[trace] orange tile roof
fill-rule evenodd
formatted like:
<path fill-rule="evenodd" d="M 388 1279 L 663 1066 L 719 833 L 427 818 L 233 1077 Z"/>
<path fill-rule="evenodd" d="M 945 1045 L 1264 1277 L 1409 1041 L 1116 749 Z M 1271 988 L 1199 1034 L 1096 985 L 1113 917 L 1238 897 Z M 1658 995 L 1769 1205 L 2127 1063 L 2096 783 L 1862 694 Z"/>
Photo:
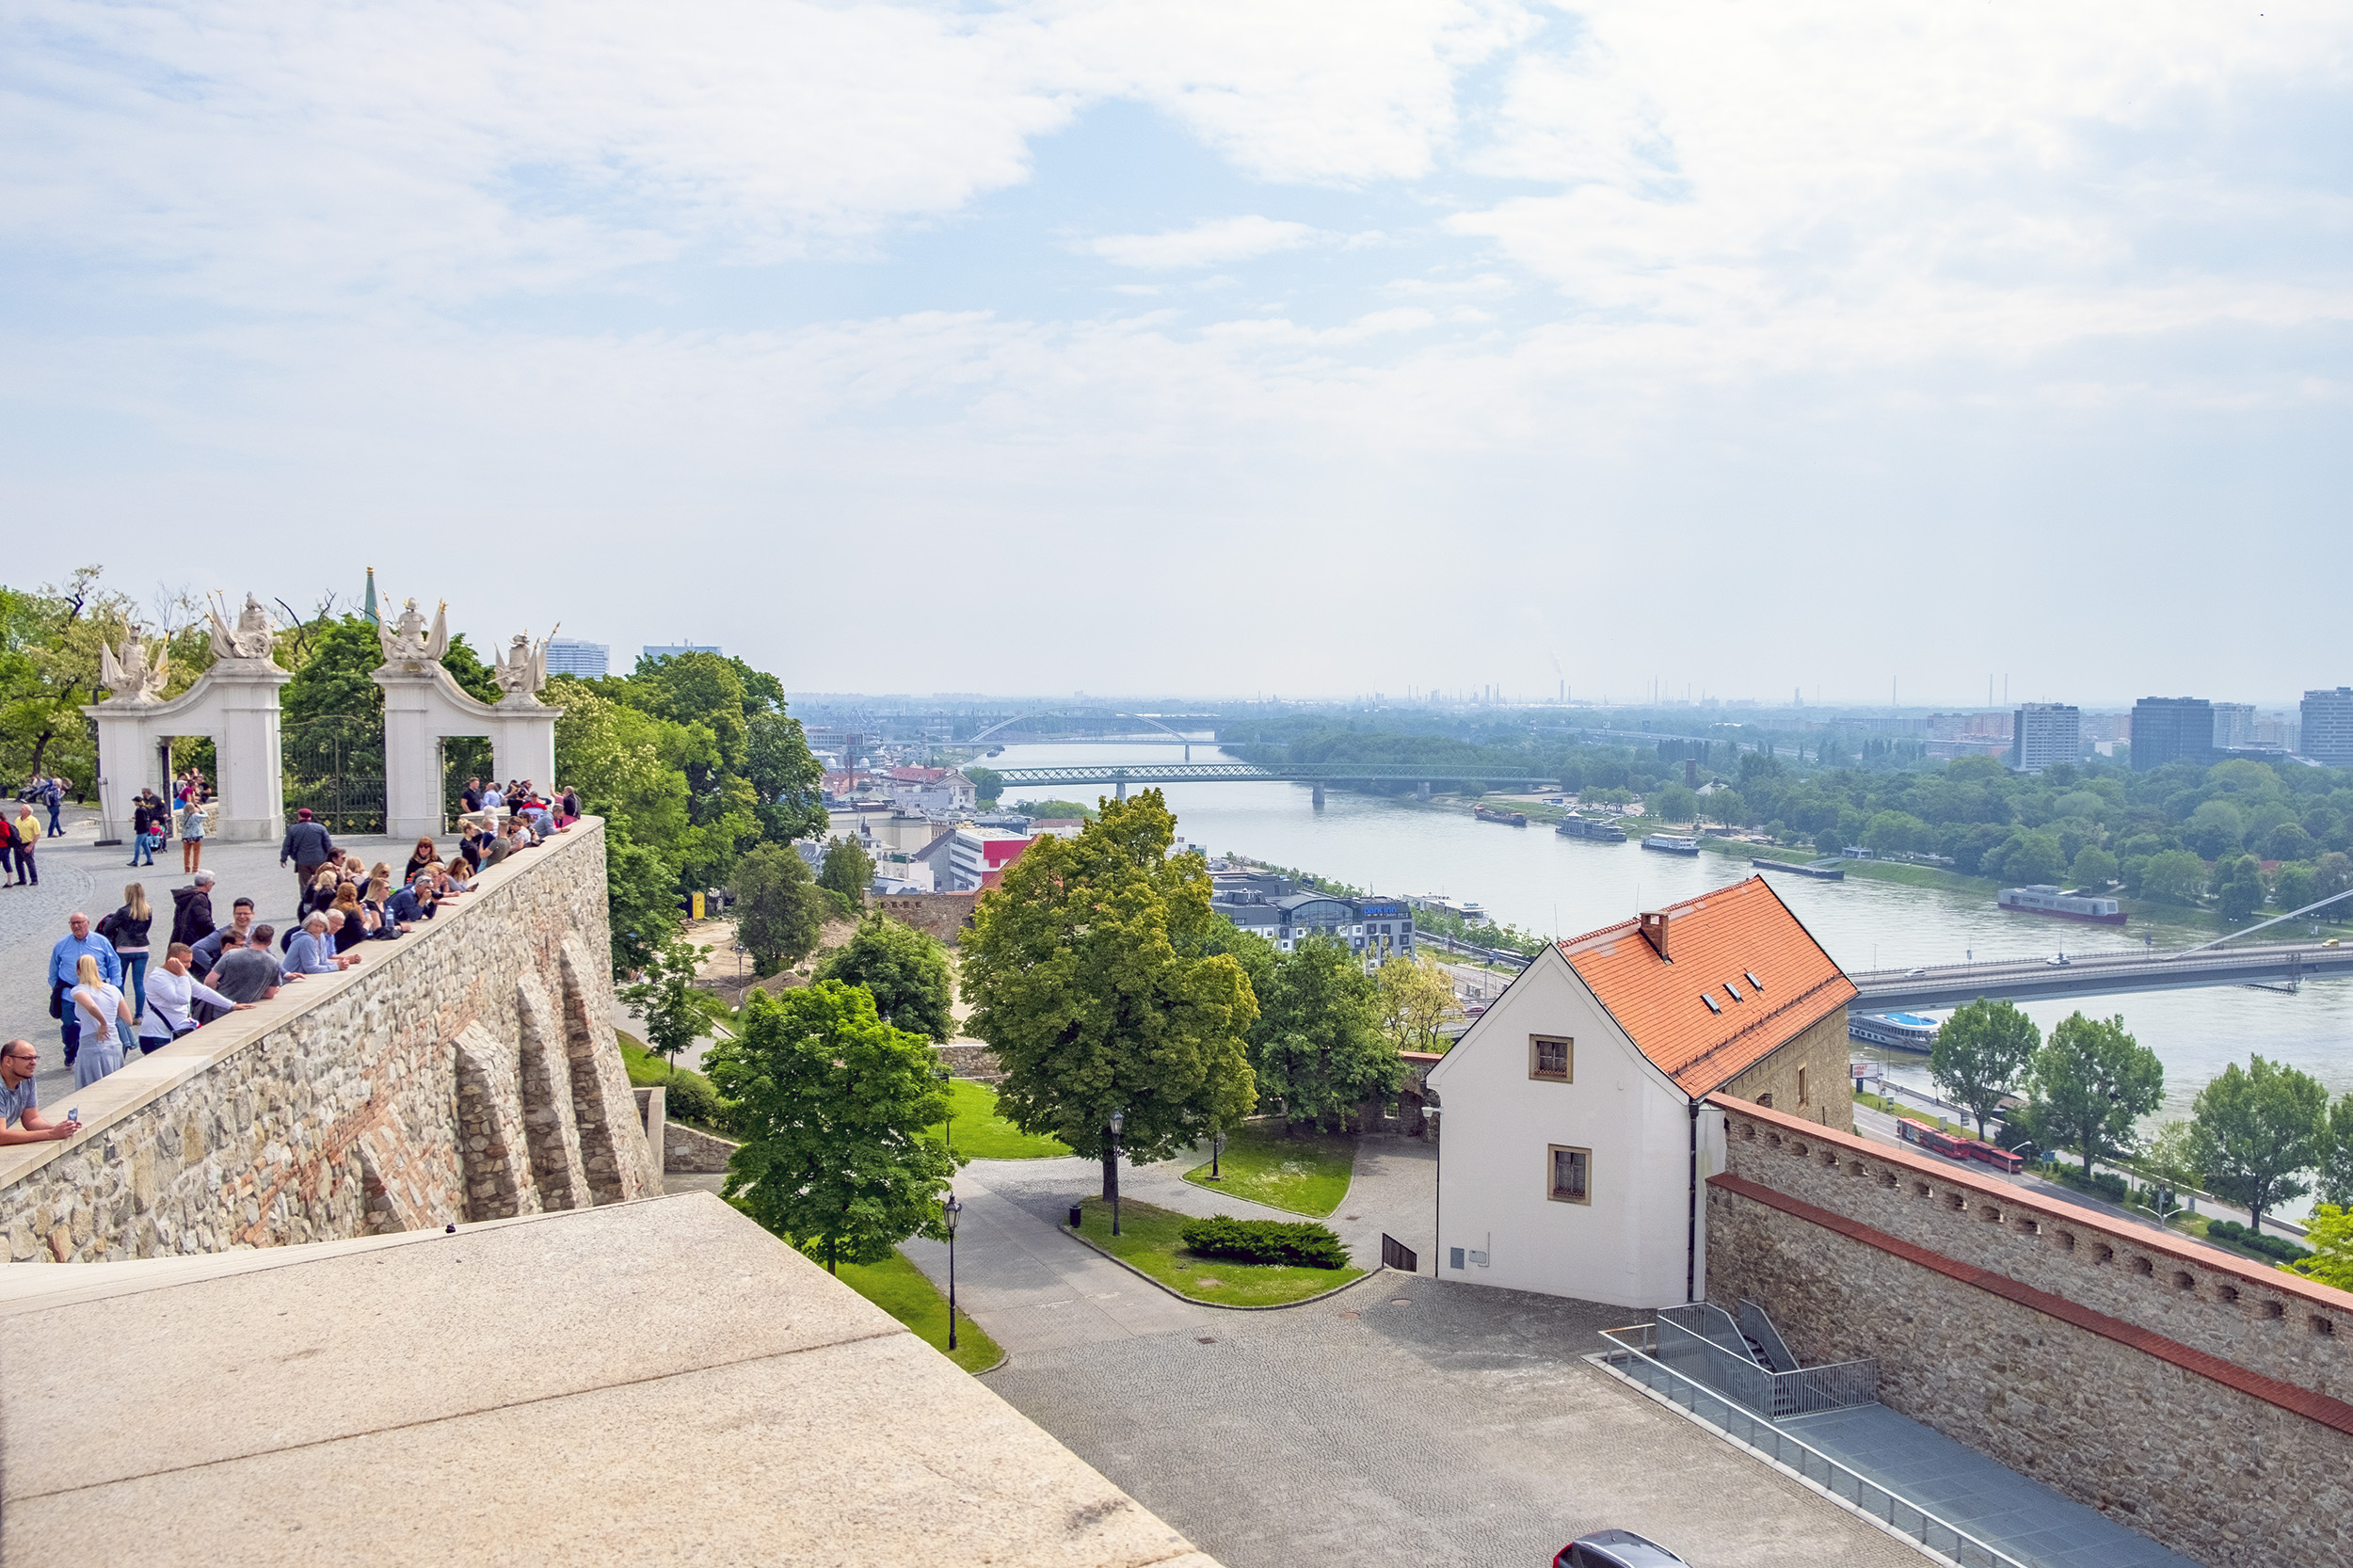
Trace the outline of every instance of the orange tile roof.
<path fill-rule="evenodd" d="M 1714 1091 L 1859 994 L 1842 971 L 1761 877 L 1755 877 L 1667 907 L 1667 955 L 1663 960 L 1641 932 L 1641 917 L 1559 943 L 1572 966 L 1644 1054 L 1690 1096 Z"/>

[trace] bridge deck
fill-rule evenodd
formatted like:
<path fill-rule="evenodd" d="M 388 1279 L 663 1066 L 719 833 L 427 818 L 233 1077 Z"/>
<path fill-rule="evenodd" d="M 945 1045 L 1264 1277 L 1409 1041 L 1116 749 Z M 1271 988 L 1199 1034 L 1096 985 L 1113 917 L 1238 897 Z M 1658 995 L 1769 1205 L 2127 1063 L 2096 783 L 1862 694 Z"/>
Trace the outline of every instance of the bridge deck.
<path fill-rule="evenodd" d="M 1957 1006 L 1981 996 L 2024 1000 L 2230 984 L 2274 984 L 2353 974 L 2353 949 L 2323 947 L 2315 943 L 2281 943 L 2178 954 L 2095 953 L 2071 957 L 2064 967 L 2035 959 L 1930 968 L 1916 971 L 1878 970 L 1849 974 L 1860 994 L 1850 1010 L 1878 1012 L 1895 1008 Z"/>

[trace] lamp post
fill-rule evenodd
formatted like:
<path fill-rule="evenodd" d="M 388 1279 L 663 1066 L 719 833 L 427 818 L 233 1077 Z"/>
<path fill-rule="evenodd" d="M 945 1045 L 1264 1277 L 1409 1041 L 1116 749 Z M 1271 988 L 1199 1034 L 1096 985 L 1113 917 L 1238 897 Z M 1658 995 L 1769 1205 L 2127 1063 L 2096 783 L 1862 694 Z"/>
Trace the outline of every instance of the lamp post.
<path fill-rule="evenodd" d="M 949 1250 L 949 1281 L 948 1301 L 950 1315 L 947 1349 L 952 1352 L 957 1349 L 954 1256 L 954 1242 L 958 1221 L 963 1206 L 951 1191 L 942 1206 Z"/>
<path fill-rule="evenodd" d="M 1124 1127 L 1124 1112 L 1114 1111 L 1110 1117 L 1108 1125 L 1112 1140 L 1112 1235 L 1115 1238 L 1121 1235 L 1118 1177 L 1118 1162 L 1121 1151 L 1121 1137 Z"/>
<path fill-rule="evenodd" d="M 1212 1140 L 1212 1168 L 1211 1180 L 1222 1180 L 1219 1166 L 1219 1160 L 1226 1141 L 1225 1133 L 1221 1129 L 1213 1131 Z"/>
<path fill-rule="evenodd" d="M 951 1095 L 945 1115 L 945 1133 L 947 1152 L 952 1155 L 952 1123 L 954 1115 L 953 1100 Z M 946 1086 L 952 1080 L 952 1070 L 944 1065 L 937 1065 L 933 1070 L 933 1078 Z"/>

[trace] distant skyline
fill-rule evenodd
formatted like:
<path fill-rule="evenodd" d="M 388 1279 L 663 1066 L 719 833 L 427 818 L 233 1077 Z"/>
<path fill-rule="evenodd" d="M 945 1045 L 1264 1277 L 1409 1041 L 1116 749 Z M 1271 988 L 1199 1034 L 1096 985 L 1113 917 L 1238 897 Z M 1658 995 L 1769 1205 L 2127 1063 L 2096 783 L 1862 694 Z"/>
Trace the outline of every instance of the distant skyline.
<path fill-rule="evenodd" d="M 682 12 L 612 3 L 280 11 L 200 0 L 165 9 L 28 0 L 0 18 L 0 481 L 10 585 L 104 562 L 120 586 L 356 597 L 365 566 L 483 638 L 554 624 L 616 652 L 681 637 L 721 645 L 801 690 L 1269 691 L 1300 697 L 1485 685 L 1634 699 L 1653 682 L 1772 701 L 1981 707 L 1989 670 L 2012 696 L 2110 710 L 2153 693 L 2290 707 L 2304 689 L 2353 684 L 2341 587 L 2352 576 L 2353 13 L 2157 5 L 1548 5 L 1505 0 L 966 4 L 719 0 Z"/>

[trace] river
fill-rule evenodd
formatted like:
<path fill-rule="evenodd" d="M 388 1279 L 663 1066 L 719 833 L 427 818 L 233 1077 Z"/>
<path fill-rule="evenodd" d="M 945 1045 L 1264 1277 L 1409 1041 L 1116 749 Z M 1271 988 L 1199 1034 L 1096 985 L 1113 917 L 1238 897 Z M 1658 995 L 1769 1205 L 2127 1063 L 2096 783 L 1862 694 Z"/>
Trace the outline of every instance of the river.
<path fill-rule="evenodd" d="M 1623 920 L 1640 909 L 1695 895 L 1751 874 L 1745 859 L 1710 853 L 1692 858 L 1562 838 L 1541 824 L 1520 829 L 1477 822 L 1468 815 L 1330 790 L 1320 810 L 1304 784 L 1253 783 L 1165 786 L 1181 835 L 1194 846 L 1302 869 L 1385 894 L 1433 893 L 1482 903 L 1492 918 L 1537 934 L 1574 935 Z M 2353 982 L 2323 980 L 2292 996 L 2245 987 L 2219 987 L 2027 1004 L 2025 1009 L 2045 1032 L 2070 1013 L 2118 1014 L 2167 1067 L 2166 1100 L 2157 1119 L 2187 1115 L 2195 1094 L 2228 1064 L 2256 1052 L 2311 1072 L 2335 1095 L 2353 1092 Z M 1783 875 L 1771 885 L 1836 960 L 1852 970 L 2142 946 L 2141 927 L 2107 928 L 2000 912 L 1987 895 L 1853 878 L 1831 883 Z M 1013 745 L 986 763 L 998 767 L 1170 762 L 1181 755 L 1174 747 L 1096 744 Z M 1927 1088 L 1925 1058 L 1855 1044 L 1856 1054 L 1877 1056 L 1898 1080 Z M 1007 805 L 1025 794 L 1093 799 L 1090 791 L 1007 791 Z M 2186 944 L 2181 933 L 2151 927 L 2160 946 Z M 1230 760 L 1211 745 L 1195 744 L 1194 761 Z"/>

